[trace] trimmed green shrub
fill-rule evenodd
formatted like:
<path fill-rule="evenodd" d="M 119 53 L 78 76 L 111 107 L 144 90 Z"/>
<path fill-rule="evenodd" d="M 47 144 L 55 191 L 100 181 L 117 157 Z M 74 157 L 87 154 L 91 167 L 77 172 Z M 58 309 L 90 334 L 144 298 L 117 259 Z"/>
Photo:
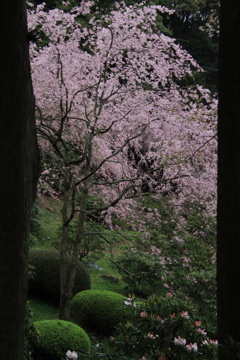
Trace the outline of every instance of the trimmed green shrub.
<path fill-rule="evenodd" d="M 114 327 L 118 325 L 123 320 L 126 315 L 126 305 L 124 308 L 124 300 L 127 300 L 121 295 L 113 292 L 101 290 L 87 290 L 81 292 L 74 296 L 72 300 L 71 307 L 71 315 L 75 321 L 83 326 L 101 333 L 105 335 L 109 335 L 113 331 Z"/>
<path fill-rule="evenodd" d="M 68 350 L 77 352 L 78 353 L 88 353 L 91 345 L 89 337 L 83 329 L 77 325 L 67 321 L 61 320 L 45 320 L 41 321 L 34 322 L 35 327 L 39 334 L 39 343 L 34 346 L 33 356 L 34 360 L 58 360 L 65 359 L 65 355 Z"/>
<path fill-rule="evenodd" d="M 29 250 L 29 265 L 34 266 L 34 271 L 33 278 L 29 279 L 29 296 L 37 296 L 54 302 L 59 303 L 60 297 L 60 259 L 59 252 L 55 250 Z M 73 296 L 81 291 L 90 289 L 91 285 L 90 276 L 88 271 L 84 264 L 79 261 L 77 267 L 75 283 L 73 290 Z"/>

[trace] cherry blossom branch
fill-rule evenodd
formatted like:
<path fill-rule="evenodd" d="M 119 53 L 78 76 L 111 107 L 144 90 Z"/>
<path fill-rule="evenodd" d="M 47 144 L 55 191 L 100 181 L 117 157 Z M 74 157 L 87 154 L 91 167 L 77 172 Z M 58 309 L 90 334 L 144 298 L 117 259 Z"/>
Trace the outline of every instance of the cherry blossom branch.
<path fill-rule="evenodd" d="M 114 157 L 123 150 L 126 146 L 128 144 L 134 139 L 140 136 L 141 136 L 148 126 L 148 124 L 144 125 L 143 126 L 141 132 L 137 134 L 126 140 L 122 146 L 117 150 L 107 157 L 101 161 L 99 165 L 97 165 L 95 169 L 92 171 L 86 176 L 79 180 L 76 184 L 78 185 L 83 182 L 87 180 L 88 178 L 92 176 L 107 162 Z"/>
<path fill-rule="evenodd" d="M 195 155 L 195 154 L 208 144 L 209 142 L 218 136 L 217 132 L 216 134 L 215 134 L 206 141 L 197 149 L 193 152 L 193 153 L 189 158 L 190 161 Z"/>

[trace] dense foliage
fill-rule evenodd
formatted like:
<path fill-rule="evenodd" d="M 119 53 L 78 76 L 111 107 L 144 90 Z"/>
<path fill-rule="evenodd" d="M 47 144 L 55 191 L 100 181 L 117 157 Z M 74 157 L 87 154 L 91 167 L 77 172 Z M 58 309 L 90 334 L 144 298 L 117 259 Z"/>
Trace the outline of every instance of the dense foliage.
<path fill-rule="evenodd" d="M 129 309 L 128 321 L 119 325 L 114 333 L 109 337 L 94 346 L 88 359 L 104 359 L 134 360 L 138 359 L 145 360 L 171 360 L 175 359 L 179 360 L 192 359 L 217 359 L 217 341 L 208 336 L 208 330 L 199 318 L 196 309 L 185 302 L 179 301 L 173 297 L 171 293 L 168 293 L 165 298 L 153 295 L 145 302 L 141 304 L 136 304 L 133 299 L 129 299 L 127 306 Z"/>
<path fill-rule="evenodd" d="M 158 15 L 156 23 L 159 29 L 165 34 L 177 39 L 178 43 L 191 54 L 206 71 L 197 78 L 197 82 L 204 84 L 213 91 L 217 91 L 218 65 L 218 49 L 219 27 L 219 14 L 220 2 L 217 0 L 185 0 L 180 2 L 177 0 L 153 0 L 144 2 L 149 5 L 162 5 L 175 11 L 171 16 L 162 14 Z M 92 5 L 92 11 L 97 13 L 97 9 L 101 9 L 101 12 L 110 12 L 116 3 L 121 4 L 121 1 L 105 0 L 96 0 Z M 63 8 L 61 0 L 46 0 L 44 10 L 58 8 Z M 67 7 L 68 11 L 74 6 L 78 5 L 77 0 L 70 0 Z M 142 3 L 140 0 L 126 0 L 126 5 L 132 5 Z M 35 0 L 34 3 L 39 4 L 43 2 L 40 0 Z"/>
<path fill-rule="evenodd" d="M 56 303 L 59 303 L 60 295 L 60 259 L 59 252 L 54 250 L 33 250 L 33 249 L 29 251 L 29 264 L 34 267 L 33 270 L 33 277 L 29 279 L 29 296 L 38 296 L 47 299 Z M 91 285 L 90 276 L 88 271 L 84 264 L 79 261 L 77 265 L 77 269 L 76 273 L 75 284 L 73 288 L 73 295 L 83 290 L 90 289 Z M 70 261 L 70 257 L 68 257 L 69 263 Z"/>
<path fill-rule="evenodd" d="M 180 217 L 174 217 L 174 212 L 170 207 L 166 213 L 166 207 L 156 201 L 152 200 L 144 203 L 149 212 L 154 208 L 155 212 L 155 220 L 154 224 L 149 224 L 150 234 L 150 238 L 142 238 L 140 234 L 130 237 L 128 245 L 123 245 L 121 254 L 111 262 L 122 276 L 125 283 L 128 284 L 128 290 L 142 296 L 150 295 L 153 293 L 163 294 L 170 291 L 179 297 L 190 300 L 199 307 L 201 318 L 215 324 L 216 322 L 216 247 L 215 243 L 216 235 L 215 223 L 213 218 L 204 216 L 204 211 L 198 203 L 185 204 L 184 215 L 186 223 L 184 227 L 187 231 L 182 229 L 178 222 Z"/>

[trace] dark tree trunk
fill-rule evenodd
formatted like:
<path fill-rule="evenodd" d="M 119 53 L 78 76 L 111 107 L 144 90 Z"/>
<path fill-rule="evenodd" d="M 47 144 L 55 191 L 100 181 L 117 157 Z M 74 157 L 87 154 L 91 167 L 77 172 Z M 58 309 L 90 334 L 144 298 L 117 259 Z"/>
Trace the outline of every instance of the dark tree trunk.
<path fill-rule="evenodd" d="M 69 177 L 66 174 L 64 185 L 64 197 L 62 211 L 62 232 L 61 236 L 60 257 L 60 293 L 61 293 L 59 309 L 59 315 L 60 319 L 65 320 L 70 320 L 70 308 L 72 296 L 72 290 L 75 283 L 71 284 L 69 280 L 69 274 L 72 270 L 69 263 L 68 250 L 68 242 L 69 224 L 72 214 L 68 213 L 70 207 L 71 209 L 72 196 L 74 189 L 74 185 Z"/>
<path fill-rule="evenodd" d="M 90 174 L 90 165 L 92 157 L 92 136 L 87 133 L 86 142 L 87 155 L 86 158 L 86 163 L 84 175 L 86 179 L 83 183 L 83 188 L 81 194 L 81 210 L 78 214 L 77 229 L 72 246 L 70 265 L 67 262 L 68 232 L 67 221 L 68 218 L 69 220 L 68 211 L 69 206 L 73 200 L 70 195 L 75 189 L 75 184 L 71 183 L 70 179 L 66 178 L 65 179 L 64 198 L 64 202 L 62 210 L 62 224 L 63 222 L 60 255 L 60 290 L 61 294 L 60 303 L 60 319 L 66 320 L 70 320 L 70 309 L 77 266 L 82 237 L 84 233 L 84 226 L 86 218 L 87 200 L 89 185 L 89 178 L 86 177 Z"/>
<path fill-rule="evenodd" d="M 81 207 L 83 211 L 78 214 L 78 219 L 77 230 L 73 244 L 72 243 L 71 259 L 67 261 L 67 253 L 68 237 L 67 228 L 65 233 L 65 230 L 63 225 L 62 234 L 60 254 L 60 288 L 61 292 L 60 307 L 59 311 L 60 319 L 66 320 L 70 320 L 70 309 L 74 286 L 77 266 L 79 251 L 80 249 L 82 236 L 84 232 L 84 224 L 86 216 L 86 196 L 83 196 L 82 201 Z M 61 212 L 64 213 L 64 211 Z"/>
<path fill-rule="evenodd" d="M 240 341 L 240 328 L 239 324 L 240 314 L 240 294 L 239 290 L 240 278 L 240 20 L 240 1 L 232 0 L 222 0 L 221 5 L 220 28 L 221 33 L 220 38 L 219 75 L 219 122 L 218 126 L 219 146 L 218 171 L 218 224 L 217 249 L 218 253 L 217 257 L 218 315 L 218 338 L 222 345 L 229 335 L 236 341 Z M 231 358 L 230 355 L 224 353 L 224 348 L 219 347 L 219 360 L 227 360 Z M 236 354 L 233 358 L 237 358 Z"/>
<path fill-rule="evenodd" d="M 35 192 L 38 173 L 38 157 L 34 117 L 34 100 L 31 81 L 28 49 L 26 15 L 26 0 L 13 0 L 1 2 L 0 21 L 0 47 L 1 51 L 0 60 L 0 183 L 0 338 L 1 360 L 21 360 L 23 356 L 23 335 L 25 318 L 28 274 L 27 265 L 29 229 L 32 202 Z"/>

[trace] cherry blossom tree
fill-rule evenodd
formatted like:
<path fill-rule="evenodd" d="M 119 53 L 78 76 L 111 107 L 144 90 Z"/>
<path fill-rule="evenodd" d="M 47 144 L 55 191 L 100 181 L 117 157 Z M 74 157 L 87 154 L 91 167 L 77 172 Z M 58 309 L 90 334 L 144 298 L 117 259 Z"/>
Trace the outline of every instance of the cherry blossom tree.
<path fill-rule="evenodd" d="M 47 46 L 33 44 L 31 54 L 32 73 L 36 98 L 38 132 L 44 161 L 40 187 L 52 195 L 63 194 L 61 254 L 61 296 L 60 313 L 62 318 L 68 318 L 76 265 L 82 238 L 85 234 L 84 225 L 88 217 L 103 218 L 105 223 L 111 227 L 113 214 L 136 225 L 132 209 L 136 204 L 136 199 L 144 193 L 154 193 L 160 197 L 167 193 L 172 193 L 174 203 L 180 205 L 188 199 L 208 204 L 207 208 L 210 212 L 215 210 L 216 164 L 216 102 L 209 91 L 199 86 L 182 87 L 178 84 L 187 76 L 191 76 L 200 69 L 194 60 L 170 38 L 158 31 L 155 22 L 158 12 L 173 13 L 165 7 L 140 5 L 126 6 L 123 2 L 105 16 L 90 16 L 88 26 L 81 25 L 81 18 L 89 13 L 93 2 L 83 2 L 69 13 L 56 9 L 44 13 L 42 4 L 29 12 L 29 28 L 44 36 Z M 66 259 L 69 223 L 76 215 L 78 219 L 78 227 L 73 245 L 71 271 L 67 271 Z M 95 206 L 89 212 L 87 204 L 88 195 L 96 197 Z M 76 194 L 81 194 L 81 203 L 76 206 Z M 138 220 L 138 230 L 144 230 L 144 225 Z"/>

